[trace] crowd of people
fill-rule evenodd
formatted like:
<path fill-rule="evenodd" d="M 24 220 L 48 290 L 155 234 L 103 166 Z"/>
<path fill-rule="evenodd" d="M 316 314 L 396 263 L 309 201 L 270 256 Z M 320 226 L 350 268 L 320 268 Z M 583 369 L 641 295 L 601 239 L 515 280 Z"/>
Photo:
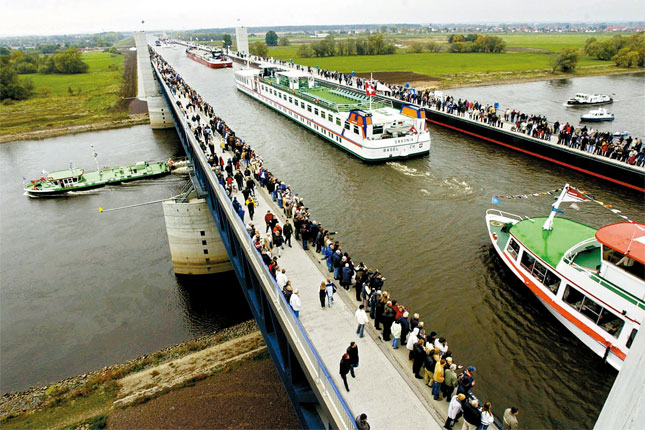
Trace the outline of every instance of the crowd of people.
<path fill-rule="evenodd" d="M 444 426 L 449 430 L 463 415 L 465 423 L 463 428 L 485 430 L 493 422 L 492 407 L 488 401 L 481 405 L 473 393 L 475 367 L 470 365 L 465 368 L 457 364 L 445 338 L 426 328 L 418 313 L 413 313 L 391 296 L 384 287 L 386 279 L 377 268 L 369 268 L 362 262 L 356 262 L 329 230 L 313 219 L 302 197 L 292 191 L 291 187 L 274 176 L 263 164 L 261 157 L 214 113 L 212 106 L 203 100 L 163 58 L 151 51 L 153 61 L 171 92 L 178 98 L 176 105 L 184 115 L 203 151 L 213 172 L 231 200 L 234 209 L 244 222 L 248 211 L 249 221 L 246 226 L 253 243 L 297 319 L 303 306 L 297 288 L 293 288 L 285 269 L 279 266 L 279 259 L 285 246 L 292 247 L 292 240 L 301 241 L 303 250 L 310 250 L 325 264 L 329 274 L 326 282 L 321 282 L 319 294 L 321 309 L 330 308 L 334 305 L 334 295 L 340 287 L 349 292 L 353 288 L 355 300 L 359 303 L 355 316 L 358 336 L 363 338 L 366 325 L 372 321 L 384 341 L 392 343 L 392 348 L 405 347 L 409 352 L 413 375 L 431 388 L 434 399 L 449 402 L 449 416 Z M 281 211 L 285 221 L 282 225 L 279 218 L 269 210 L 263 215 L 264 229 L 254 220 L 257 186 L 264 188 Z M 354 368 L 358 366 L 358 351 L 356 343 L 352 342 L 341 358 L 339 371 L 348 392 L 347 374 L 354 376 Z M 517 429 L 517 420 L 507 422 L 510 429 Z M 366 423 L 366 417 L 356 417 L 357 425 Z M 516 418 L 517 408 L 513 407 L 506 411 L 513 410 Z M 240 192 L 243 202 L 237 199 Z"/>
<path fill-rule="evenodd" d="M 417 90 L 408 86 L 390 84 L 384 81 L 376 82 L 377 94 L 388 96 L 402 101 L 464 117 L 482 122 L 491 126 L 503 128 L 504 124 L 509 124 L 511 131 L 522 133 L 541 140 L 551 141 L 552 137 L 557 137 L 556 143 L 637 166 L 645 167 L 645 148 L 641 139 L 590 129 L 586 126 L 575 126 L 568 123 L 563 125 L 559 122 L 550 123 L 544 115 L 534 115 L 508 108 L 501 110 L 494 105 L 459 99 L 429 90 Z M 271 58 L 258 58 L 258 60 L 270 62 L 314 74 L 322 78 L 362 90 L 368 80 L 355 75 L 306 66 Z"/>

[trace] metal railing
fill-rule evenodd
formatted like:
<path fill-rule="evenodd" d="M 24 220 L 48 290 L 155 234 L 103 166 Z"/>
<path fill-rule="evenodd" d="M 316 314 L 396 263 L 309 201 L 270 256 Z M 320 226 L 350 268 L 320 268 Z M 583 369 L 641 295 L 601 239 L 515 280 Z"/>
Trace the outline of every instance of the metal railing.
<path fill-rule="evenodd" d="M 276 315 L 284 326 L 285 334 L 302 360 L 302 364 L 314 382 L 313 389 L 317 390 L 336 426 L 343 429 L 356 429 L 355 419 L 349 407 L 339 391 L 323 361 L 284 297 L 257 250 L 253 244 L 244 224 L 235 211 L 230 200 L 214 175 L 200 146 L 190 129 L 183 114 L 177 107 L 175 103 L 171 103 L 171 107 L 180 121 L 188 140 L 193 148 L 196 160 L 204 172 L 209 184 L 235 233 L 240 245 L 248 260 L 265 293 L 268 297 Z M 153 63 L 153 68 L 167 96 L 171 93 L 157 69 Z"/>

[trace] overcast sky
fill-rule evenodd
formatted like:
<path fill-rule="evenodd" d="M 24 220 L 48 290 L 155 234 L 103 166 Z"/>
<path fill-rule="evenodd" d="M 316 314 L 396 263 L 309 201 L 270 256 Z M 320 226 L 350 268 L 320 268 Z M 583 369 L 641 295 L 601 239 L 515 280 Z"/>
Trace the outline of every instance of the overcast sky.
<path fill-rule="evenodd" d="M 170 29 L 179 30 L 235 26 L 239 22 L 246 26 L 410 23 L 435 24 L 462 22 L 493 23 L 502 22 L 560 22 L 645 21 L 645 0 L 396 0 L 279 0 L 275 1 L 257 0 L 179 0 L 0 0 L 1 15 L 0 36 L 93 33 L 105 31 L 120 31 Z"/>

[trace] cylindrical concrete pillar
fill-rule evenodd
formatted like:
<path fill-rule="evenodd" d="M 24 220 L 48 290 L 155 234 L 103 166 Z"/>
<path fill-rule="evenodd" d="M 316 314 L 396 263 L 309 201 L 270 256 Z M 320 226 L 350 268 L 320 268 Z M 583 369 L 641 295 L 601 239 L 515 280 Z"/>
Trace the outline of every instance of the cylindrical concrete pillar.
<path fill-rule="evenodd" d="M 177 202 L 171 199 L 162 203 L 170 250 L 175 273 L 179 274 L 198 275 L 226 272 L 232 270 L 232 266 L 225 248 L 221 240 L 215 224 L 204 199 L 192 199 L 187 202 Z"/>

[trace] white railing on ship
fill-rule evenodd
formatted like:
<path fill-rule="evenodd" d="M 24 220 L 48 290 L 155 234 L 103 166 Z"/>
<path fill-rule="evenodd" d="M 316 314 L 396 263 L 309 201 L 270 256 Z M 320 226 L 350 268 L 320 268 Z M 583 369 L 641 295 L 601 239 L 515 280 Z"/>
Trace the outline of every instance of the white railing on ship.
<path fill-rule="evenodd" d="M 198 161 L 206 175 L 211 187 L 215 192 L 217 198 L 238 238 L 255 274 L 261 281 L 262 288 L 271 300 L 271 304 L 284 327 L 285 333 L 292 341 L 296 351 L 313 380 L 313 385 L 326 405 L 336 426 L 343 429 L 355 429 L 356 425 L 351 411 L 339 391 L 316 349 L 305 333 L 304 329 L 281 293 L 277 284 L 268 271 L 255 247 L 252 243 L 245 226 L 235 211 L 230 200 L 220 185 L 212 171 L 182 112 L 178 110 L 175 103 L 171 103 L 171 108 L 175 111 L 176 117 L 180 119 Z M 172 94 L 157 69 L 153 67 L 160 83 L 167 95 Z"/>
<path fill-rule="evenodd" d="M 519 221 L 526 219 L 530 220 L 530 218 L 528 217 L 522 217 L 522 216 L 506 212 L 496 209 L 488 209 L 485 214 L 496 215 L 502 217 L 515 219 Z"/>

